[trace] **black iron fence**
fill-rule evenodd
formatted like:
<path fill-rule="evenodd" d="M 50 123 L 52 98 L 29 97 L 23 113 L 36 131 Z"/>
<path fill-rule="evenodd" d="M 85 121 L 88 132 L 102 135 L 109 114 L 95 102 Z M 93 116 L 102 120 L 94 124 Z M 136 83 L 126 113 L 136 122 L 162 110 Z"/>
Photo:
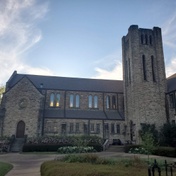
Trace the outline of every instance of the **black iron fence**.
<path fill-rule="evenodd" d="M 161 166 L 160 167 L 155 159 L 154 162 L 151 166 L 148 167 L 148 176 L 162 176 L 161 173 L 161 171 L 162 169 L 164 174 L 163 176 L 169 176 L 173 176 L 173 166 L 174 168 L 173 164 L 168 164 L 166 160 L 165 161 L 163 165 Z"/>

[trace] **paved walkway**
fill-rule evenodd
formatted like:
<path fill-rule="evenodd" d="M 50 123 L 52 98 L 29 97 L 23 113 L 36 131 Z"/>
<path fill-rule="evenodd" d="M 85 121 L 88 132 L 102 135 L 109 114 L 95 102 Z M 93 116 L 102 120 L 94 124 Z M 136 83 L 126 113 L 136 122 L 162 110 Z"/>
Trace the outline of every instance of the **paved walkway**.
<path fill-rule="evenodd" d="M 13 168 L 6 176 L 40 176 L 40 167 L 43 162 L 55 159 L 57 157 L 63 157 L 63 155 L 53 154 L 25 154 L 13 153 L 9 153 L 7 154 L 0 154 L 0 161 L 5 162 L 7 162 L 13 164 L 14 167 Z M 98 156 L 108 158 L 106 157 L 115 158 L 119 158 L 117 157 L 125 158 L 134 157 L 134 155 L 132 154 L 123 153 L 115 152 L 99 152 L 101 153 L 96 153 Z M 162 157 L 150 155 L 150 158 L 161 159 L 169 161 L 176 162 L 176 158 L 172 158 Z M 147 158 L 147 156 L 145 155 L 135 155 L 138 156 L 141 158 Z"/>

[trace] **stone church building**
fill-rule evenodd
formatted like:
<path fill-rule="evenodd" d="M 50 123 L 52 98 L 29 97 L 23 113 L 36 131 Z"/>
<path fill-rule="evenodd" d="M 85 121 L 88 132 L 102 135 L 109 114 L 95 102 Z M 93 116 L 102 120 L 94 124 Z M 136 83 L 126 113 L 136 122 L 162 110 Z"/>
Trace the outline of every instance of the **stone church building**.
<path fill-rule="evenodd" d="M 122 143 L 129 141 L 136 143 L 140 143 L 139 131 L 141 128 L 141 124 L 155 124 L 158 128 L 168 121 L 175 123 L 176 105 L 175 107 L 176 85 L 176 74 L 166 79 L 161 30 L 158 26 L 151 29 L 145 29 L 139 28 L 136 24 L 129 27 L 127 35 L 122 38 L 123 81 L 119 80 L 107 80 L 93 79 L 73 78 L 49 76 L 43 76 L 23 74 L 19 74 L 15 71 L 6 83 L 6 90 L 3 97 L 0 109 L 0 136 L 10 136 L 14 135 L 16 138 L 33 137 L 48 135 L 96 135 L 109 140 L 110 144 L 115 139 L 120 139 Z"/>

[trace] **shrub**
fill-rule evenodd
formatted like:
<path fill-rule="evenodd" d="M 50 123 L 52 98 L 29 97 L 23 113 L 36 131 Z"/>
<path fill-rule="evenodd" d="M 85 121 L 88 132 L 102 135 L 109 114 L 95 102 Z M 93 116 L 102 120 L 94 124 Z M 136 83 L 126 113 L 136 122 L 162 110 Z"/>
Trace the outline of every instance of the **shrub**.
<path fill-rule="evenodd" d="M 130 150 L 141 147 L 141 145 L 125 145 L 124 147 L 124 151 L 125 153 L 129 153 Z"/>
<path fill-rule="evenodd" d="M 84 153 L 95 152 L 95 151 L 93 147 L 84 147 L 70 146 L 64 146 L 66 147 L 61 147 L 57 149 L 58 153 L 64 154 L 79 153 Z"/>
<path fill-rule="evenodd" d="M 172 147 L 158 147 L 154 149 L 153 154 L 161 156 L 174 157 L 176 157 L 176 149 Z"/>
<path fill-rule="evenodd" d="M 22 150 L 24 152 L 51 152 L 55 151 L 55 152 L 57 151 L 59 147 L 63 147 L 65 145 L 59 144 L 24 144 Z"/>

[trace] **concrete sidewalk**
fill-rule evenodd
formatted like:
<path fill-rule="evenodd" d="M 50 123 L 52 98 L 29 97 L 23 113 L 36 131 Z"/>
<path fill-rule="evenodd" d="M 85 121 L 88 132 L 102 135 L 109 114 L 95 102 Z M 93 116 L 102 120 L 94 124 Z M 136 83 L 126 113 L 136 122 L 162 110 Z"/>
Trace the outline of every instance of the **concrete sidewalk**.
<path fill-rule="evenodd" d="M 53 154 L 29 154 L 10 153 L 6 154 L 0 154 L 0 161 L 10 163 L 14 166 L 13 169 L 5 176 L 40 176 L 40 167 L 43 162 L 46 161 L 52 160 L 59 157 L 60 158 L 64 156 L 65 155 Z M 98 156 L 108 158 L 130 158 L 134 157 L 134 154 L 129 154 L 121 152 L 99 152 L 101 153 L 96 153 Z M 168 160 L 166 161 L 176 162 L 176 158 L 162 157 L 158 156 L 150 155 L 150 158 L 157 159 Z M 148 158 L 148 156 L 146 155 L 135 154 L 135 156 L 142 158 Z"/>

